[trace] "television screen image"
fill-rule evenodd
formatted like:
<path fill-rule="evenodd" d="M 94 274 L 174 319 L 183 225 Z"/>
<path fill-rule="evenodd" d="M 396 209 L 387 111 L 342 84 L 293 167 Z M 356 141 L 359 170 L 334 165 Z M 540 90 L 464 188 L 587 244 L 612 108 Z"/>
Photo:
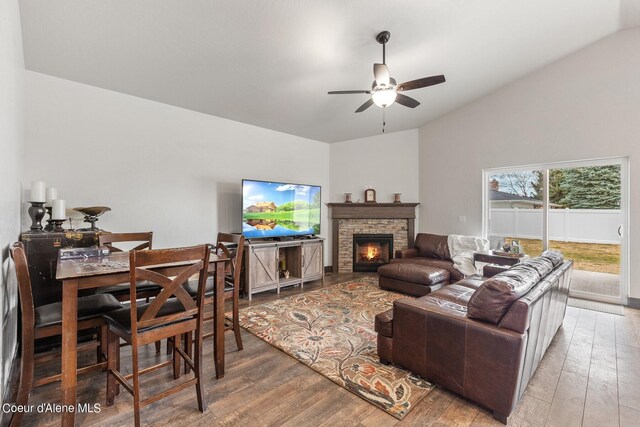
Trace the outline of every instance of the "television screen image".
<path fill-rule="evenodd" d="M 292 236 L 313 235 L 320 233 L 321 186 L 316 186 L 274 182 L 243 180 L 243 235 L 248 238 L 262 238 Z"/>

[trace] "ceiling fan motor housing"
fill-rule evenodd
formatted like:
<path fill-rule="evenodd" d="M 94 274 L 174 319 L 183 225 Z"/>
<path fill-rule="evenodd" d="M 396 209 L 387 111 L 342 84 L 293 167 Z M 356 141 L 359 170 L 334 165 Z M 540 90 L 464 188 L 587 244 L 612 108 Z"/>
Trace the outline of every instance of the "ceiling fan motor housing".
<path fill-rule="evenodd" d="M 390 34 L 391 35 L 389 31 L 383 31 L 376 36 L 376 40 L 381 44 L 384 44 L 388 42 L 390 38 Z"/>

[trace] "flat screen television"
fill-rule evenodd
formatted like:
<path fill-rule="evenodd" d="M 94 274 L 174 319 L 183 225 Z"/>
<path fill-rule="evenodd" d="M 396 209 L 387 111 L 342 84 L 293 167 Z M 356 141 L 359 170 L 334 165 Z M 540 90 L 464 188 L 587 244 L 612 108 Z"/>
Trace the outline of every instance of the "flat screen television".
<path fill-rule="evenodd" d="M 247 238 L 267 238 L 293 236 L 316 235 L 320 233 L 321 186 L 276 182 L 259 181 L 244 179 L 242 183 L 243 198 L 242 213 L 242 221 L 243 235 Z"/>

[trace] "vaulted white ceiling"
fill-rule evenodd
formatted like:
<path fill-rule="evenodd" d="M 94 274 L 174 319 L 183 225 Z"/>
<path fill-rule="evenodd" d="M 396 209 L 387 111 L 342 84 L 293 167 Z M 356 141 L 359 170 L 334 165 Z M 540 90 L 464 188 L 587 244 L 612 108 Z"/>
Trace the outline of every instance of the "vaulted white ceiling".
<path fill-rule="evenodd" d="M 322 141 L 332 142 L 379 134 L 383 115 L 377 106 L 355 115 L 354 110 L 366 100 L 366 95 L 327 95 L 327 90 L 370 89 L 373 63 L 381 61 L 381 47 L 374 39 L 378 32 L 389 29 L 392 38 L 387 46 L 387 62 L 392 76 L 399 82 L 436 74 L 445 74 L 447 83 L 406 93 L 423 104 L 413 110 L 396 104 L 386 109 L 387 132 L 415 128 L 617 30 L 620 25 L 620 0 L 415 0 L 411 1 L 375 0 L 253 0 L 249 1 L 207 0 L 21 0 L 21 11 L 26 67 L 31 70 L 238 121 Z"/>

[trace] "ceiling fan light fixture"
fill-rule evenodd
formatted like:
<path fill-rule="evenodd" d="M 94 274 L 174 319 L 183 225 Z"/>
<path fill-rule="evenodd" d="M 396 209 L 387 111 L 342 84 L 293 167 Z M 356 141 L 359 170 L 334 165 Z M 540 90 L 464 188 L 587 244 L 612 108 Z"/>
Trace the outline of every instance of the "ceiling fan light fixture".
<path fill-rule="evenodd" d="M 377 35 L 376 41 L 382 45 L 382 63 L 373 63 L 373 68 L 374 80 L 371 86 L 371 90 L 360 90 L 330 91 L 329 94 L 363 94 L 372 95 L 354 113 L 360 113 L 375 105 L 383 109 L 395 103 L 408 108 L 415 108 L 419 106 L 420 102 L 406 95 L 405 92 L 443 83 L 446 81 L 444 75 L 437 75 L 418 79 L 398 84 L 394 78 L 390 77 L 389 70 L 386 64 L 386 44 L 389 40 L 390 36 L 390 31 L 383 31 Z M 383 133 L 384 131 L 384 112 L 383 114 Z"/>
<path fill-rule="evenodd" d="M 381 88 L 374 91 L 372 95 L 372 100 L 378 107 L 385 108 L 391 105 L 395 102 L 397 94 L 394 87 L 389 87 L 387 88 Z"/>

